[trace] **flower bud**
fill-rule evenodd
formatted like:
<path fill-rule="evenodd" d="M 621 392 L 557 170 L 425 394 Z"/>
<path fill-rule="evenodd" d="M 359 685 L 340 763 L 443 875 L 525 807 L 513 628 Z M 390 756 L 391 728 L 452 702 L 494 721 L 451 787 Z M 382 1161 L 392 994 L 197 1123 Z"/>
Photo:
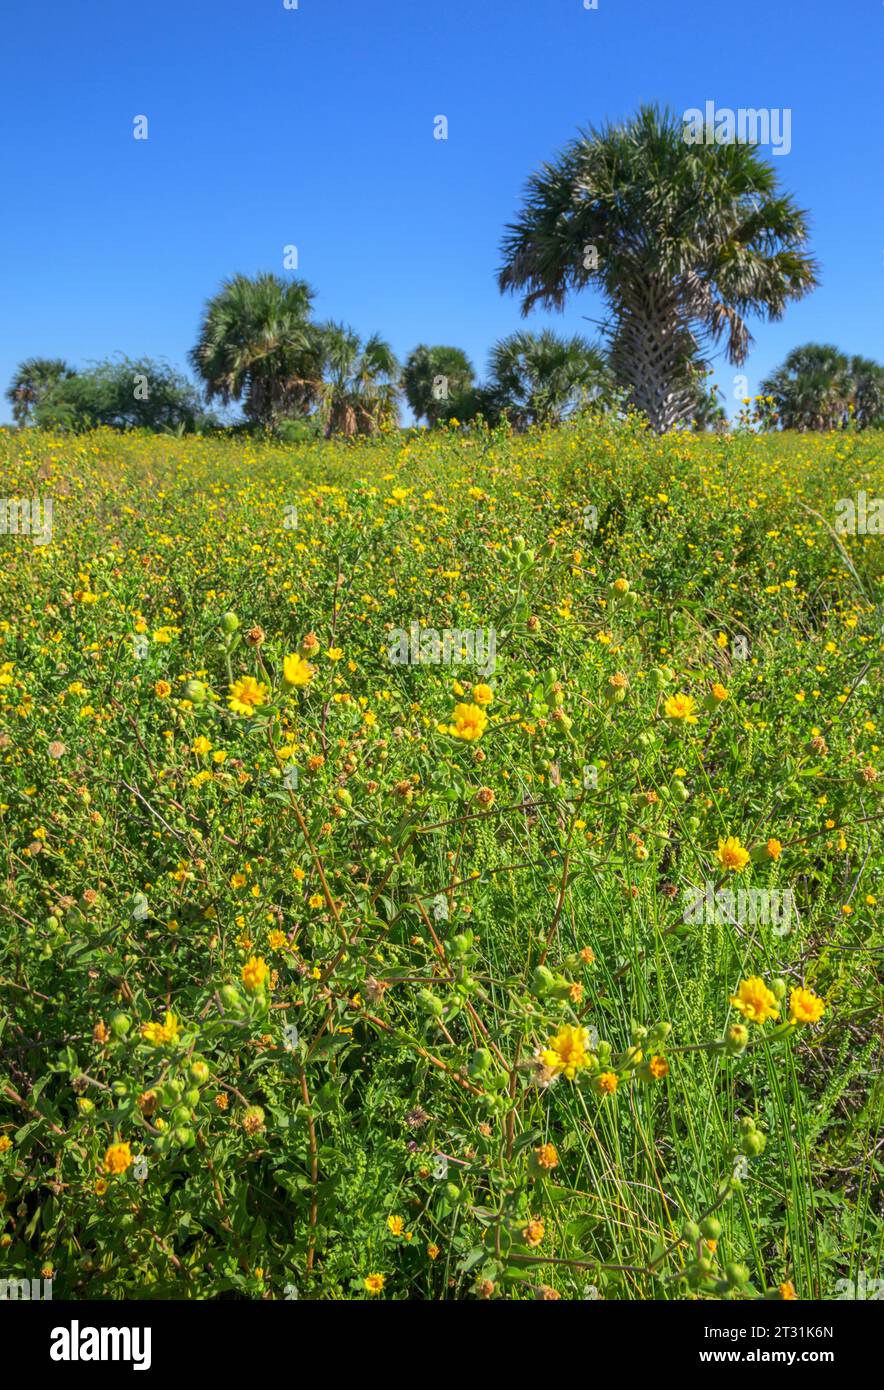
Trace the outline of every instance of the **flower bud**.
<path fill-rule="evenodd" d="M 207 695 L 207 688 L 202 680 L 192 679 L 186 682 L 183 692 L 183 697 L 195 705 L 200 705 L 204 703 Z"/>
<path fill-rule="evenodd" d="M 530 992 L 537 996 L 541 996 L 551 991 L 555 985 L 555 978 L 550 970 L 544 964 L 536 967 L 532 975 L 530 987 Z"/>
<path fill-rule="evenodd" d="M 749 1043 L 749 1030 L 744 1024 L 733 1024 L 728 1029 L 724 1039 L 724 1049 L 727 1055 L 735 1056 L 743 1052 Z"/>

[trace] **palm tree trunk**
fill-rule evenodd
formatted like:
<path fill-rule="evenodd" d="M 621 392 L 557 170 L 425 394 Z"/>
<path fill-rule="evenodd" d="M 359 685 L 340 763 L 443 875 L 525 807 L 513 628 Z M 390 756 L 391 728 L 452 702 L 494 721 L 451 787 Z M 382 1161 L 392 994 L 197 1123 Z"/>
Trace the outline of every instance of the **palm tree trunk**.
<path fill-rule="evenodd" d="M 646 414 L 654 431 L 661 433 L 691 422 L 696 404 L 696 393 L 691 366 L 696 363 L 697 343 L 679 312 L 675 295 L 665 291 L 660 297 L 652 285 L 633 289 L 621 309 L 611 351 L 612 368 L 619 383 L 628 389 L 630 403 Z"/>

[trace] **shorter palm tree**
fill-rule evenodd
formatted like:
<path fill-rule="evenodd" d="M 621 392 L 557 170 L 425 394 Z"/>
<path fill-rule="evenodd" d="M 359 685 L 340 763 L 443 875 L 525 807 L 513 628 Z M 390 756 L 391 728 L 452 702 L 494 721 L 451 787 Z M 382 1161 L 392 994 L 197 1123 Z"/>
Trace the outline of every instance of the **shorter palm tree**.
<path fill-rule="evenodd" d="M 323 380 L 318 390 L 320 415 L 327 435 L 342 434 L 346 437 L 377 432 L 383 426 L 397 421 L 400 367 L 390 345 L 375 334 L 363 342 L 354 330 L 342 324 L 329 323 L 319 328 L 323 373 Z"/>
<path fill-rule="evenodd" d="M 603 353 L 586 339 L 578 335 L 567 339 L 547 330 L 540 333 L 518 332 L 498 342 L 490 354 L 488 387 L 501 413 L 506 414 L 514 428 L 521 430 L 535 424 L 557 424 L 579 404 L 606 396 L 612 388 L 612 379 Z"/>
<path fill-rule="evenodd" d="M 20 363 L 5 394 L 12 407 L 13 419 L 18 426 L 29 425 L 38 406 L 58 383 L 76 375 L 75 370 L 62 359 L 33 357 Z"/>
<path fill-rule="evenodd" d="M 852 402 L 854 410 L 854 420 L 859 428 L 884 428 L 884 367 L 870 359 L 859 356 L 852 356 L 850 363 L 850 373 L 852 381 Z"/>
<path fill-rule="evenodd" d="M 283 418 L 306 415 L 318 400 L 322 366 L 322 348 L 316 326 L 309 321 L 314 293 L 303 280 L 288 281 L 268 272 L 254 278 L 238 275 L 226 281 L 205 307 L 197 343 L 190 355 L 193 367 L 203 381 L 207 400 L 219 399 L 224 404 L 242 400 L 246 418 L 268 429 L 277 430 Z"/>
<path fill-rule="evenodd" d="M 793 349 L 775 372 L 760 384 L 761 395 L 772 397 L 775 413 L 782 428 L 800 431 L 836 429 L 847 422 L 852 393 L 850 363 L 847 357 L 833 346 L 810 343 Z"/>
<path fill-rule="evenodd" d="M 408 403 L 416 419 L 425 419 L 431 427 L 448 417 L 452 402 L 461 398 L 473 388 L 475 380 L 474 368 L 466 354 L 457 347 L 420 345 L 408 355 L 402 372 L 401 385 Z"/>

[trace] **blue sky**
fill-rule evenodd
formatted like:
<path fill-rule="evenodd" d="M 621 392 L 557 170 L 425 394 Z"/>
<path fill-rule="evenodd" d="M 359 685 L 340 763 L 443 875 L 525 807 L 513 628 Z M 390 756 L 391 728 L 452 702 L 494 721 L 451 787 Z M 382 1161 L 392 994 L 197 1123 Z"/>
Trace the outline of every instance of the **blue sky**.
<path fill-rule="evenodd" d="M 745 367 L 750 393 L 791 347 L 806 340 L 831 341 L 848 351 L 884 358 L 884 189 L 879 101 L 884 9 L 879 0 L 753 0 L 710 6 L 649 0 L 599 0 L 595 11 L 579 0 L 300 0 L 296 11 L 279 0 L 38 1 L 8 12 L 0 116 L 5 215 L 0 220 L 0 384 L 4 390 L 17 361 L 32 354 L 65 356 L 75 364 L 119 352 L 185 365 L 204 301 L 228 274 L 283 269 L 283 247 L 298 246 L 299 272 L 318 292 L 316 314 L 387 336 L 401 358 L 420 341 L 460 344 L 482 371 L 493 340 L 523 325 L 517 301 L 500 296 L 494 280 L 501 230 L 515 212 L 526 176 L 585 125 L 628 116 L 641 102 L 658 101 L 680 111 L 701 106 L 792 108 L 792 150 L 772 160 L 784 185 L 811 214 L 812 249 L 822 266 L 822 286 L 775 325 L 753 324 L 757 341 Z M 560 315 L 531 314 L 527 326 L 593 333 L 600 301 L 584 293 Z M 149 140 L 133 140 L 133 117 L 148 116 Z M 732 399 L 734 370 L 720 361 L 719 382 Z M 433 139 L 433 117 L 446 115 L 449 140 Z"/>

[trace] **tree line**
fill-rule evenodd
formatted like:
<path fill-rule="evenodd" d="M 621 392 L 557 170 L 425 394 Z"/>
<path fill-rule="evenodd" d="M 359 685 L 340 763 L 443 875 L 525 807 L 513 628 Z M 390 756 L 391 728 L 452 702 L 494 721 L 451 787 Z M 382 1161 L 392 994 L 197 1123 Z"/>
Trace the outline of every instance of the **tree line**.
<path fill-rule="evenodd" d="M 313 320 L 314 291 L 303 281 L 270 274 L 232 276 L 205 305 L 190 362 L 198 384 L 162 362 L 115 359 L 79 372 L 60 359 L 34 358 L 20 364 L 6 393 L 16 424 L 75 430 L 100 424 L 182 432 L 224 427 L 212 407 L 241 406 L 245 427 L 289 437 L 371 434 L 397 424 L 403 395 L 416 419 L 430 426 L 478 421 L 524 429 L 536 424 L 557 424 L 579 408 L 639 410 L 654 430 L 725 428 L 726 410 L 708 383 L 715 349 L 734 367 L 742 366 L 752 343 L 747 317 L 774 321 L 818 284 L 818 268 L 807 249 L 807 216 L 778 185 L 777 174 L 750 143 L 696 144 L 687 141 L 681 119 L 650 105 L 626 122 L 581 132 L 555 159 L 529 178 L 517 218 L 503 232 L 498 284 L 502 292 L 519 295 L 525 316 L 536 306 L 562 309 L 571 295 L 591 286 L 599 292 L 606 313 L 597 339 L 522 330 L 493 346 L 482 382 L 465 353 L 454 346 L 420 344 L 402 364 L 379 333 L 364 339 L 346 324 Z M 828 345 L 799 346 L 761 386 L 760 423 L 799 430 L 884 426 L 884 366 Z"/>

